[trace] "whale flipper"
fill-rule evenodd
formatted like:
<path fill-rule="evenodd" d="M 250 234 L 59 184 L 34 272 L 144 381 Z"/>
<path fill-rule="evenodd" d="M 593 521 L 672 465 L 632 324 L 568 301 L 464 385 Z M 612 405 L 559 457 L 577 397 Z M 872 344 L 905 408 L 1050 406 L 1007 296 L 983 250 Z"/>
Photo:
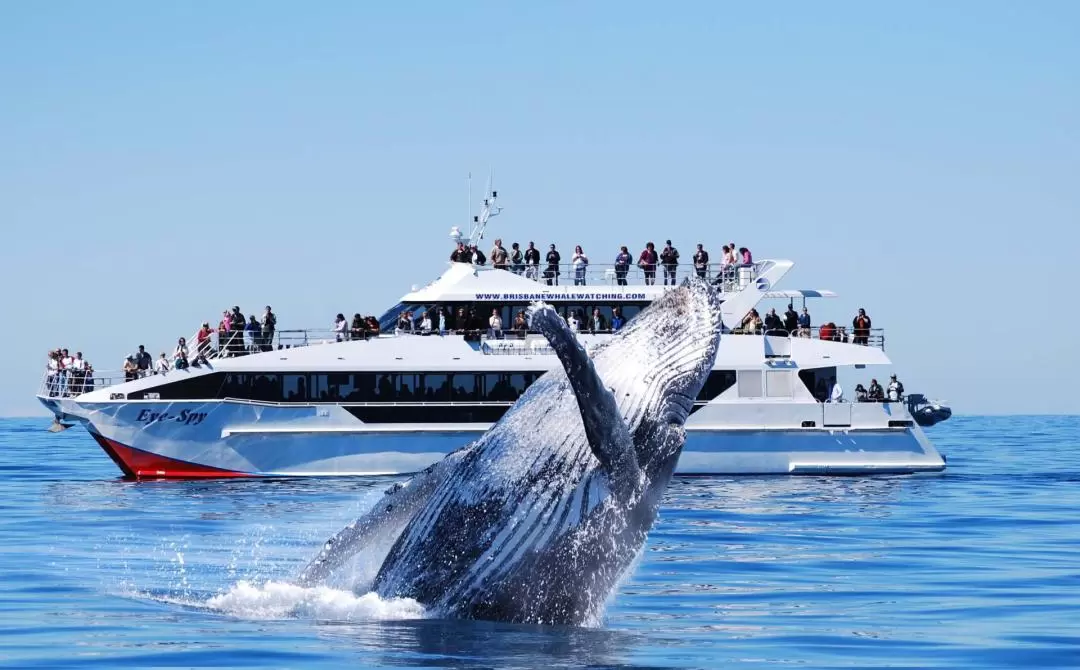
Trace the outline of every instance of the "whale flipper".
<path fill-rule="evenodd" d="M 528 308 L 530 326 L 544 335 L 558 356 L 574 391 L 581 414 L 588 442 L 593 453 L 610 475 L 613 483 L 635 486 L 641 475 L 632 439 L 625 422 L 621 420 L 617 402 L 598 375 L 591 359 L 563 318 L 549 304 L 535 303 Z"/>
<path fill-rule="evenodd" d="M 369 512 L 354 521 L 325 542 L 321 551 L 305 568 L 294 582 L 299 586 L 310 587 L 321 583 L 338 568 L 366 547 L 379 542 L 384 543 L 387 551 L 411 519 L 416 510 L 427 502 L 436 487 L 468 447 L 451 454 L 441 461 L 415 476 L 404 484 L 399 483 L 390 488 Z"/>

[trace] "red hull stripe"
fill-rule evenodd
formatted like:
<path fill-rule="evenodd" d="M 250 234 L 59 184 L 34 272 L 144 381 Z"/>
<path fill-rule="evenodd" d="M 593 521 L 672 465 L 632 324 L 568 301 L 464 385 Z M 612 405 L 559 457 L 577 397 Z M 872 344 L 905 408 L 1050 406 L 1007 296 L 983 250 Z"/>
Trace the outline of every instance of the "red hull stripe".
<path fill-rule="evenodd" d="M 251 474 L 195 464 L 162 456 L 123 445 L 93 432 L 94 438 L 106 453 L 128 477 L 141 478 L 176 478 L 180 479 L 203 478 L 222 478 L 253 477 Z"/>

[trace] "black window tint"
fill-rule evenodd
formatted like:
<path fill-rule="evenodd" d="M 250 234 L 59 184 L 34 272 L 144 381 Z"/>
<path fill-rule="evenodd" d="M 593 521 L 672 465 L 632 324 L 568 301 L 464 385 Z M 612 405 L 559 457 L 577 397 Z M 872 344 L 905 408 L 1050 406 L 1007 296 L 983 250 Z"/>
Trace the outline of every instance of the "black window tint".
<path fill-rule="evenodd" d="M 736 375 L 735 371 L 725 370 L 713 370 L 709 375 L 701 391 L 698 396 L 698 401 L 708 401 L 717 397 L 729 388 L 735 385 L 736 381 Z"/>
<path fill-rule="evenodd" d="M 327 374 L 323 373 L 310 374 L 309 380 L 310 384 L 309 391 L 309 396 L 312 401 L 323 402 L 329 401 L 329 384 Z"/>
<path fill-rule="evenodd" d="M 508 376 L 509 391 L 513 397 L 509 400 L 516 400 L 525 391 L 529 384 L 531 375 L 526 373 L 513 373 Z"/>
<path fill-rule="evenodd" d="M 378 376 L 373 373 L 357 373 L 353 375 L 353 389 L 345 399 L 351 402 L 372 402 L 377 401 L 377 382 Z"/>
<path fill-rule="evenodd" d="M 281 402 L 282 398 L 282 384 L 281 375 L 277 374 L 256 374 L 251 376 L 251 383 L 250 398 L 254 400 L 268 402 Z"/>
<path fill-rule="evenodd" d="M 156 394 L 157 398 L 165 400 L 206 400 L 224 397 L 222 393 L 222 388 L 225 377 L 224 373 L 217 372 L 203 375 L 194 376 L 176 381 L 163 384 L 146 390 L 129 393 L 127 397 L 133 400 L 146 398 L 148 394 Z"/>
<path fill-rule="evenodd" d="M 398 402 L 414 402 L 422 400 L 422 390 L 418 395 L 417 374 L 406 373 L 398 375 Z"/>
<path fill-rule="evenodd" d="M 339 402 L 354 394 L 353 375 L 349 373 L 331 373 L 327 374 L 328 392 L 327 398 L 331 401 Z"/>
<path fill-rule="evenodd" d="M 483 382 L 483 395 L 480 396 L 480 399 L 486 401 L 498 401 L 503 400 L 503 384 L 500 383 L 502 375 L 495 373 L 481 375 Z"/>
<path fill-rule="evenodd" d="M 283 376 L 283 388 L 285 401 L 290 402 L 308 402 L 308 383 L 306 374 L 287 374 Z"/>
<path fill-rule="evenodd" d="M 620 305 L 623 319 L 628 322 L 641 311 L 641 307 L 639 305 L 631 304 Z"/>
<path fill-rule="evenodd" d="M 379 402 L 393 402 L 397 400 L 397 375 L 384 374 L 379 376 L 377 384 L 377 396 L 376 400 Z"/>
<path fill-rule="evenodd" d="M 473 401 L 478 400 L 478 394 L 476 388 L 476 375 L 472 374 L 454 374 L 452 384 L 453 392 L 452 399 L 455 401 Z"/>
<path fill-rule="evenodd" d="M 249 375 L 241 373 L 229 373 L 225 375 L 225 380 L 221 390 L 221 397 L 226 398 L 247 399 L 250 395 L 250 388 L 251 380 Z"/>
<path fill-rule="evenodd" d="M 451 398 L 449 380 L 448 374 L 433 373 L 423 374 L 424 402 L 434 402 L 449 401 Z"/>

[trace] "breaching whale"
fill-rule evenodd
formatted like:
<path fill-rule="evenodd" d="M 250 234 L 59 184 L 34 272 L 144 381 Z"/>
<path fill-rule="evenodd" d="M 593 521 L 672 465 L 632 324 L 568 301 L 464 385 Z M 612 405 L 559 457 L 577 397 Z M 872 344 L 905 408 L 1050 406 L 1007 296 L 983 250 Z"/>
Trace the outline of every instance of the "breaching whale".
<path fill-rule="evenodd" d="M 644 544 L 685 441 L 684 423 L 714 363 L 721 330 L 720 300 L 708 283 L 694 278 L 665 293 L 590 356 L 553 307 L 538 303 L 529 308 L 530 325 L 544 334 L 563 365 L 538 379 L 503 417 L 477 441 L 453 453 L 404 484 L 391 487 L 373 509 L 330 539 L 296 581 L 303 586 L 317 585 L 360 550 L 381 546 L 386 553 L 371 588 L 382 597 L 410 597 L 443 616 L 528 623 L 579 625 L 597 621 L 608 596 Z"/>

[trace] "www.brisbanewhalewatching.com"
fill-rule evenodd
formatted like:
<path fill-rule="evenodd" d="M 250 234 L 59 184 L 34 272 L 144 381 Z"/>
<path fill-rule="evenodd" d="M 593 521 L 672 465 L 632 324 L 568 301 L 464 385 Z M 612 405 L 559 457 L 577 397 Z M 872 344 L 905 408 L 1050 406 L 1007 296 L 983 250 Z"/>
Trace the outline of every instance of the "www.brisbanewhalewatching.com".
<path fill-rule="evenodd" d="M 685 421 L 715 361 L 722 323 L 719 295 L 705 281 L 694 278 L 660 296 L 609 340 L 588 353 L 553 306 L 535 301 L 527 310 L 530 327 L 544 334 L 561 363 L 539 378 L 482 437 L 454 452 L 405 483 L 392 486 L 373 508 L 327 541 L 295 581 L 298 587 L 317 587 L 362 550 L 379 568 L 368 588 L 381 598 L 409 598 L 438 616 L 537 624 L 598 625 L 606 602 L 643 547 L 685 441 Z"/>
<path fill-rule="evenodd" d="M 647 296 L 643 293 L 633 293 L 576 292 L 568 293 L 475 293 L 475 301 L 580 301 L 603 300 L 622 300 L 626 301 L 637 300 L 645 300 Z"/>

